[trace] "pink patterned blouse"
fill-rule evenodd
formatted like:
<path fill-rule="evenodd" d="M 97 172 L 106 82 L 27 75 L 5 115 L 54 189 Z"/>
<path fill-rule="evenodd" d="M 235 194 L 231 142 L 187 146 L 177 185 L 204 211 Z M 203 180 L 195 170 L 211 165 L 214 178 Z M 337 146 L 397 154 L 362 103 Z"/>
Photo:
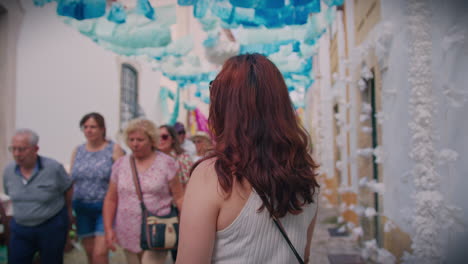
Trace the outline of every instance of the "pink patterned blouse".
<path fill-rule="evenodd" d="M 187 153 L 183 153 L 176 156 L 175 151 L 170 154 L 173 155 L 178 162 L 180 167 L 179 174 L 178 172 L 179 179 L 183 186 L 183 187 L 185 191 L 186 186 L 188 183 L 190 175 L 190 170 L 193 164 L 193 163 L 190 157 Z"/>
<path fill-rule="evenodd" d="M 118 244 L 129 251 L 137 253 L 142 251 L 140 244 L 141 222 L 141 208 L 132 177 L 130 162 L 130 156 L 126 155 L 115 162 L 112 168 L 112 172 L 110 181 L 117 185 L 118 201 L 117 210 L 115 220 L 115 228 Z M 168 214 L 172 203 L 172 197 L 169 187 L 169 181 L 173 179 L 179 167 L 178 163 L 171 157 L 159 151 L 152 165 L 145 172 L 139 172 L 139 179 L 142 190 L 144 202 L 148 210 L 159 215 Z"/>

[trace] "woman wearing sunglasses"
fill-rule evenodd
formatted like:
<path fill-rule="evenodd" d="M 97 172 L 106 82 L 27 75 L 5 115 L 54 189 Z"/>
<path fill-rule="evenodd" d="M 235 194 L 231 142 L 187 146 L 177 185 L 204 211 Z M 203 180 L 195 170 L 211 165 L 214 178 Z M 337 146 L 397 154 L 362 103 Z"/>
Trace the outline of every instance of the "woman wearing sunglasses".
<path fill-rule="evenodd" d="M 190 169 L 192 165 L 192 161 L 190 157 L 181 146 L 174 128 L 168 125 L 163 125 L 159 127 L 160 141 L 159 139 L 158 149 L 164 153 L 173 157 L 178 161 L 180 168 L 178 175 L 180 183 L 182 183 L 184 191 L 188 182 Z"/>

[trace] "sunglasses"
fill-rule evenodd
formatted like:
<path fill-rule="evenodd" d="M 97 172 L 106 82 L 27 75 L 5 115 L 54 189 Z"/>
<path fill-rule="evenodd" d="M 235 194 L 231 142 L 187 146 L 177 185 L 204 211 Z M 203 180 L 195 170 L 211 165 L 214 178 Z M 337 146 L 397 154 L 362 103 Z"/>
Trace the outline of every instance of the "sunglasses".
<path fill-rule="evenodd" d="M 178 134 L 178 135 L 182 135 L 186 133 L 186 131 L 182 130 L 183 131 L 179 131 Z"/>
<path fill-rule="evenodd" d="M 161 140 L 168 140 L 169 139 L 169 135 L 167 134 L 161 134 L 160 136 Z"/>

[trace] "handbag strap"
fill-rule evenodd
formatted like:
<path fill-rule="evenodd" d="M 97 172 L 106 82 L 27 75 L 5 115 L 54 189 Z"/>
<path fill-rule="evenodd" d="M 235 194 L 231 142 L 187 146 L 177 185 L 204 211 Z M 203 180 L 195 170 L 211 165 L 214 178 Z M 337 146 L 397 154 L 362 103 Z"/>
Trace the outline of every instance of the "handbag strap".
<path fill-rule="evenodd" d="M 274 216 L 272 216 L 273 221 L 286 241 L 296 257 L 298 261 L 298 263 L 303 264 L 304 264 L 304 262 L 303 260 L 296 250 L 294 246 L 290 240 L 280 221 Z"/>
<path fill-rule="evenodd" d="M 143 200 L 141 187 L 140 184 L 138 176 L 138 172 L 136 168 L 136 164 L 135 159 L 133 155 L 130 156 L 130 161 L 133 179 L 134 184 L 137 194 L 138 198 L 140 202 L 140 205 L 143 210 L 146 210 L 146 207 Z"/>

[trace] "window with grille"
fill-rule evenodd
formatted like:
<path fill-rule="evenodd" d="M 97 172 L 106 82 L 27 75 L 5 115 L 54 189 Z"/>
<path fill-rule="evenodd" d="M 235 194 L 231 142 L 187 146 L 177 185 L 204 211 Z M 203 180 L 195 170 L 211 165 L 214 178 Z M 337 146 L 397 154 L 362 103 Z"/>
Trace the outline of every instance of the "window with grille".
<path fill-rule="evenodd" d="M 121 73 L 121 84 L 120 107 L 120 129 L 123 130 L 129 121 L 140 116 L 140 113 L 138 103 L 138 73 L 135 68 L 128 64 L 122 64 Z"/>

